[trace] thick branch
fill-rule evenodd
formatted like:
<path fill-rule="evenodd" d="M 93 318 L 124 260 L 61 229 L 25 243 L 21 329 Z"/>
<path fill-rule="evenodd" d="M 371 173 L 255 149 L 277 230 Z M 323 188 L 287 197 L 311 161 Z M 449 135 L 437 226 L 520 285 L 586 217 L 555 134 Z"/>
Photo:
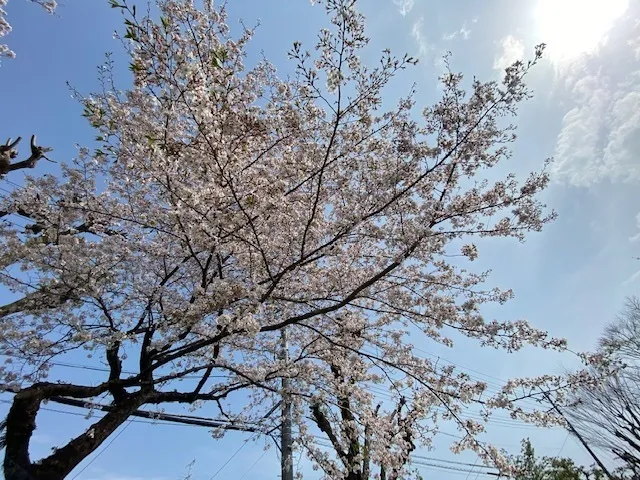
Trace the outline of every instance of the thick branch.
<path fill-rule="evenodd" d="M 330 423 L 324 413 L 321 409 L 319 404 L 315 402 L 310 408 L 315 422 L 322 432 L 325 433 L 331 442 L 336 452 L 344 463 L 347 455 L 343 450 L 339 440 L 334 433 Z M 344 466 L 348 466 L 346 462 Z"/>
<path fill-rule="evenodd" d="M 125 388 L 116 382 L 120 380 L 120 378 L 122 371 L 122 363 L 119 354 L 120 342 L 116 342 L 106 350 L 106 358 L 110 368 L 109 375 L 109 381 L 112 385 L 110 392 L 114 399 L 115 403 L 121 402 L 127 395 Z"/>
<path fill-rule="evenodd" d="M 97 448 L 144 402 L 144 394 L 132 395 L 115 405 L 113 409 L 88 429 L 46 458 L 38 462 L 33 467 L 36 478 L 44 480 L 57 480 L 65 478 L 77 465 Z"/>
<path fill-rule="evenodd" d="M 35 420 L 42 401 L 58 395 L 66 395 L 78 398 L 89 398 L 97 396 L 108 390 L 108 383 L 103 383 L 94 387 L 81 386 L 68 384 L 37 383 L 16 393 L 7 417 L 4 422 L 5 432 L 3 440 L 5 445 L 4 473 L 7 480 L 28 478 L 24 475 L 31 475 L 31 478 L 45 479 L 52 478 L 63 478 L 63 476 L 56 477 L 40 476 L 31 462 L 29 456 L 29 443 L 36 426 Z M 37 468 L 46 468 L 47 464 L 43 462 Z M 50 463 L 54 463 L 58 460 L 54 459 Z"/>
<path fill-rule="evenodd" d="M 32 134 L 30 143 L 31 151 L 31 155 L 26 159 L 15 163 L 11 163 L 11 160 L 17 157 L 17 151 L 15 148 L 22 138 L 18 137 L 14 142 L 12 139 L 8 139 L 4 145 L 0 145 L 0 176 L 19 169 L 34 168 L 39 160 L 43 158 L 49 160 L 46 155 L 48 152 L 52 151 L 52 148 L 39 146 L 36 143 L 36 136 Z"/>
<path fill-rule="evenodd" d="M 56 308 L 72 299 L 72 290 L 67 287 L 62 286 L 49 289 L 45 287 L 40 290 L 27 294 L 22 298 L 6 305 L 0 306 L 0 319 L 9 315 L 26 311 L 32 312 L 39 310 Z"/>
<path fill-rule="evenodd" d="M 133 417 L 145 418 L 189 425 L 199 426 L 211 428 L 221 428 L 227 430 L 254 432 L 261 431 L 256 427 L 247 425 L 233 424 L 226 422 L 213 419 L 208 419 L 193 417 L 141 410 L 137 409 L 129 414 Z M 62 397 L 52 397 L 50 400 L 57 403 L 86 409 L 88 405 L 92 409 L 107 412 L 111 411 L 116 407 L 109 405 L 105 405 Z"/>

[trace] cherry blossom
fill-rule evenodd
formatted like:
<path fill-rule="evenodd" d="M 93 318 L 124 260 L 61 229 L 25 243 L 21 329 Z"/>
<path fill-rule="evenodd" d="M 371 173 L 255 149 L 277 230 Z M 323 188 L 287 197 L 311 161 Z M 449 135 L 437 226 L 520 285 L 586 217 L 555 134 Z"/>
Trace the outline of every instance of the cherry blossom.
<path fill-rule="evenodd" d="M 10 33 L 13 29 L 6 19 L 6 12 L 4 8 L 7 6 L 8 0 L 0 0 L 0 38 Z M 52 15 L 57 7 L 57 0 L 30 0 L 31 2 L 39 4 L 43 8 Z M 15 57 L 15 53 L 5 44 L 0 44 L 0 58 L 2 56 L 11 58 Z"/>
<path fill-rule="evenodd" d="M 556 215 L 537 199 L 549 182 L 545 163 L 523 180 L 510 173 L 489 181 L 486 171 L 509 164 L 515 127 L 507 121 L 530 95 L 523 80 L 544 52 L 540 45 L 529 62 L 518 61 L 506 69 L 503 81 L 469 81 L 448 66 L 441 78 L 442 98 L 432 106 L 418 107 L 413 93 L 389 109 L 381 106 L 389 80 L 418 61 L 383 50 L 378 64 L 367 67 L 359 55 L 369 41 L 355 0 L 327 0 L 320 3 L 330 19 L 311 51 L 296 41 L 288 54 L 295 65 L 295 77 L 283 80 L 267 60 L 245 66 L 252 29 L 232 37 L 225 9 L 208 0 L 198 9 L 190 0 L 159 0 L 151 17 L 140 15 L 125 0 L 113 1 L 112 6 L 124 14 L 125 30 L 118 36 L 129 56 L 133 86 L 123 91 L 115 87 L 110 59 L 101 70 L 102 92 L 78 96 L 97 135 L 95 148 L 80 148 L 74 161 L 60 164 L 60 176 L 32 175 L 0 203 L 3 218 L 16 212 L 32 221 L 24 230 L 8 222 L 0 225 L 2 284 L 19 298 L 0 308 L 0 353 L 11 360 L 0 369 L 1 382 L 16 393 L 6 425 L 5 477 L 13 480 L 23 470 L 38 478 L 62 478 L 140 407 L 176 402 L 197 406 L 209 401 L 234 422 L 279 423 L 279 418 L 264 416 L 280 399 L 284 377 L 294 404 L 298 444 L 327 478 L 404 478 L 412 451 L 429 445 L 442 423 L 453 422 L 463 435 L 452 450 L 474 449 L 485 462 L 509 472 L 507 457 L 477 439 L 486 424 L 461 415 L 468 406 L 481 407 L 487 420 L 495 409 L 509 410 L 514 417 L 546 425 L 562 421 L 551 414 L 522 410 L 518 401 L 550 392 L 562 400 L 563 392 L 590 378 L 584 373 L 513 380 L 497 395 L 487 397 L 486 386 L 451 367 L 418 356 L 413 344 L 435 342 L 454 348 L 457 335 L 511 352 L 529 345 L 566 352 L 566 343 L 522 320 L 498 321 L 483 317 L 483 305 L 508 302 L 514 292 L 488 286 L 489 273 L 476 270 L 471 262 L 482 254 L 476 239 L 501 236 L 523 241 L 528 233 L 540 231 Z M 83 433 L 40 462 L 31 462 L 27 450 L 41 402 L 58 396 L 85 400 L 105 394 L 111 396 L 113 409 Z M 49 377 L 52 363 L 75 350 L 103 360 L 110 368 L 102 383 L 80 386 Z M 289 353 L 282 357 L 280 335 L 286 329 Z M 588 366 L 602 359 L 582 356 Z M 329 451 L 316 440 L 319 435 L 329 444 Z M 382 402 L 374 389 L 386 392 Z"/>

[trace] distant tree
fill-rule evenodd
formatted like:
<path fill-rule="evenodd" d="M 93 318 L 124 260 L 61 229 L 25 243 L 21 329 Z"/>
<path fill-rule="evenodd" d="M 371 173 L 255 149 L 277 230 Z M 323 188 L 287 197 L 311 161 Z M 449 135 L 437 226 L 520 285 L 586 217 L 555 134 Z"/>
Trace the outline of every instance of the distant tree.
<path fill-rule="evenodd" d="M 302 403 L 302 408 L 308 407 L 312 423 L 328 444 L 323 445 L 314 440 L 314 430 L 304 425 L 297 441 L 304 448 L 310 458 L 325 474 L 327 479 L 368 480 L 373 477 L 382 480 L 395 480 L 409 477 L 410 456 L 417 446 L 423 444 L 428 432 L 423 423 L 425 412 L 416 402 L 408 401 L 399 391 L 392 401 L 382 402 L 375 399 L 375 395 L 365 389 L 366 383 L 375 384 L 378 376 L 371 372 L 366 360 L 346 347 L 361 348 L 362 340 L 356 336 L 340 335 L 342 348 L 334 348 L 331 352 L 332 357 L 326 372 L 330 377 L 326 383 L 333 383 L 336 388 L 316 396 L 309 402 Z M 327 450 L 332 454 L 327 456 Z"/>
<path fill-rule="evenodd" d="M 534 447 L 529 439 L 522 440 L 522 448 L 520 454 L 512 458 L 513 465 L 516 473 L 511 477 L 515 480 L 603 480 L 606 478 L 601 470 L 594 467 L 587 468 L 575 464 L 573 460 L 566 458 L 542 457 L 536 457 Z M 617 477 L 621 480 L 624 477 Z"/>
<path fill-rule="evenodd" d="M 640 299 L 637 297 L 629 297 L 622 312 L 617 316 L 616 321 L 611 324 L 607 327 L 600 341 L 600 346 L 606 351 L 621 359 L 623 363 L 635 370 L 640 369 Z"/>
<path fill-rule="evenodd" d="M 601 348 L 614 358 L 621 365 L 615 374 L 607 376 L 588 388 L 580 388 L 573 399 L 571 408 L 564 410 L 578 431 L 591 443 L 609 451 L 616 457 L 631 471 L 640 478 L 640 301 L 634 297 L 628 300 L 624 309 L 613 324 L 607 327 L 600 341 Z"/>

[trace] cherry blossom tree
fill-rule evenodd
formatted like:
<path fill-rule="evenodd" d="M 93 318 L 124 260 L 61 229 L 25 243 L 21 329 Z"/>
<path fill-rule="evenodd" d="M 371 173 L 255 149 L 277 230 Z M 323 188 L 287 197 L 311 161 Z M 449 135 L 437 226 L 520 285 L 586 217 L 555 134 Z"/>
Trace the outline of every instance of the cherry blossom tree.
<path fill-rule="evenodd" d="M 317 467 L 321 468 L 327 478 L 342 478 L 350 480 L 367 480 L 372 477 L 384 480 L 407 478 L 410 455 L 419 445 L 424 446 L 430 444 L 429 424 L 424 422 L 426 416 L 422 403 L 413 399 L 409 400 L 400 392 L 397 398 L 381 400 L 365 385 L 374 385 L 379 382 L 375 374 L 367 373 L 367 361 L 352 352 L 340 357 L 340 350 L 333 348 L 334 360 L 329 366 L 330 376 L 325 382 L 316 385 L 332 385 L 331 389 L 325 388 L 310 401 L 297 402 L 300 414 L 308 407 L 311 422 L 297 421 L 301 428 L 297 441 Z M 318 441 L 318 437 L 325 437 L 328 445 Z M 316 430 L 320 435 L 313 435 Z"/>
<path fill-rule="evenodd" d="M 394 76 L 417 61 L 385 50 L 372 68 L 361 63 L 360 54 L 369 42 L 355 0 L 325 0 L 324 5 L 331 22 L 311 52 L 296 41 L 290 52 L 296 75 L 283 80 L 266 60 L 245 67 L 250 28 L 235 37 L 229 31 L 225 9 L 205 0 L 199 9 L 190 0 L 159 0 L 151 16 L 141 16 L 125 0 L 110 0 L 125 16 L 124 47 L 131 58 L 132 87 L 122 92 L 114 86 L 111 61 L 102 70 L 102 92 L 80 97 L 87 118 L 97 131 L 97 148 L 81 148 L 73 162 L 60 164 L 60 176 L 31 176 L 0 203 L 5 220 L 13 213 L 32 220 L 26 229 L 6 221 L 0 227 L 2 254 L 0 281 L 16 298 L 0 308 L 0 353 L 8 359 L 0 370 L 3 387 L 16 392 L 5 425 L 5 479 L 62 479 L 137 409 L 151 405 L 212 403 L 233 421 L 259 422 L 283 393 L 279 382 L 287 378 L 299 433 L 296 439 L 329 478 L 365 478 L 369 473 L 399 479 L 412 449 L 428 444 L 441 422 L 454 422 L 463 433 L 453 450 L 473 449 L 486 461 L 507 472 L 509 464 L 496 448 L 476 440 L 484 425 L 459 416 L 468 405 L 480 405 L 488 417 L 493 409 L 508 409 L 514 417 L 545 425 L 559 420 L 546 412 L 524 411 L 517 400 L 551 392 L 561 400 L 564 391 L 584 381 L 586 373 L 511 380 L 499 394 L 487 397 L 485 384 L 415 354 L 412 344 L 417 339 L 453 346 L 453 334 L 477 339 L 480 345 L 514 351 L 527 344 L 564 351 L 565 343 L 521 321 L 501 322 L 484 319 L 482 305 L 507 302 L 513 292 L 485 286 L 488 275 L 466 266 L 480 254 L 473 238 L 508 237 L 521 240 L 555 218 L 536 198 L 550 181 L 544 169 L 520 180 L 511 174 L 490 181 L 486 172 L 509 161 L 515 127 L 506 120 L 529 95 L 523 79 L 542 54 L 543 46 L 537 47 L 531 62 L 510 65 L 501 82 L 469 81 L 450 70 L 442 76 L 442 99 L 417 115 L 413 91 L 393 108 L 382 107 L 384 89 Z M 112 399 L 107 414 L 48 457 L 32 462 L 28 450 L 41 403 L 53 399 L 89 400 L 102 395 Z M 109 374 L 97 385 L 84 385 L 48 377 L 53 362 L 77 350 L 108 364 Z M 328 437 L 338 456 L 331 458 L 317 449 L 311 427 Z M 389 389 L 391 399 L 382 405 L 369 392 L 372 383 Z M 288 335 L 289 355 L 281 355 L 281 331 Z"/>
<path fill-rule="evenodd" d="M 11 32 L 12 28 L 6 19 L 6 11 L 4 10 L 9 0 L 0 0 L 0 38 L 5 36 Z M 57 0 L 28 0 L 39 5 L 52 15 L 57 7 Z M 15 53 L 5 44 L 0 44 L 0 57 L 7 57 L 11 58 L 15 57 Z"/>

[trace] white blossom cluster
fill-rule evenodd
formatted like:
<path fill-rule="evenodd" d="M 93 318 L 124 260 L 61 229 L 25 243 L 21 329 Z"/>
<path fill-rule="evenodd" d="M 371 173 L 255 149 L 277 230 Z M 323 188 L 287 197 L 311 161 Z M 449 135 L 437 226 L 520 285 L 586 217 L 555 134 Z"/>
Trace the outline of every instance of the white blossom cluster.
<path fill-rule="evenodd" d="M 6 14 L 5 7 L 7 6 L 8 0 L 0 0 L 0 38 L 5 36 L 11 32 L 12 28 L 6 19 Z M 38 4 L 45 9 L 48 13 L 53 14 L 57 6 L 56 0 L 29 0 Z M 15 57 L 15 53 L 5 44 L 0 44 L 0 57 L 7 57 L 11 58 Z"/>
<path fill-rule="evenodd" d="M 475 242 L 480 237 L 524 239 L 556 216 L 537 199 L 550 180 L 543 167 L 522 180 L 508 173 L 498 180 L 485 178 L 486 171 L 508 163 L 514 127 L 506 121 L 529 95 L 523 80 L 542 49 L 529 64 L 518 62 L 508 68 L 503 82 L 465 82 L 463 75 L 448 71 L 441 77 L 443 97 L 417 115 L 413 95 L 389 109 L 382 109 L 383 90 L 394 76 L 417 62 L 384 50 L 379 63 L 369 68 L 359 58 L 368 41 L 354 0 L 321 1 L 331 21 L 311 52 L 295 42 L 290 53 L 297 75 L 283 80 L 266 60 L 247 67 L 245 50 L 253 31 L 231 36 L 224 8 L 206 0 L 200 9 L 190 0 L 158 0 L 159 16 L 140 16 L 125 2 L 114 2 L 126 15 L 125 32 L 118 34 L 129 56 L 134 86 L 122 92 L 115 87 L 110 62 L 102 70 L 102 92 L 81 97 L 87 119 L 97 131 L 97 149 L 81 148 L 74 162 L 62 165 L 60 177 L 32 175 L 0 204 L 3 212 L 18 212 L 34 221 L 27 231 L 9 223 L 0 224 L 0 282 L 21 297 L 0 308 L 0 353 L 13 360 L 0 370 L 1 381 L 40 401 L 54 395 L 83 398 L 111 393 L 118 408 L 175 402 L 197 405 L 210 400 L 233 419 L 261 421 L 266 409 L 281 398 L 283 378 L 294 403 L 297 441 L 327 478 L 342 479 L 355 472 L 363 478 L 405 478 L 411 451 L 429 445 L 443 422 L 453 422 L 463 435 L 453 450 L 474 449 L 484 461 L 508 473 L 508 462 L 496 448 L 477 441 L 486 424 L 460 415 L 469 405 L 483 406 L 487 420 L 494 409 L 505 409 L 517 418 L 545 425 L 560 421 L 549 413 L 522 410 L 519 401 L 548 391 L 560 400 L 564 392 L 590 379 L 584 373 L 514 380 L 492 397 L 485 384 L 418 354 L 413 345 L 439 343 L 453 348 L 460 335 L 511 353 L 528 345 L 565 352 L 566 344 L 522 320 L 498 321 L 483 317 L 483 305 L 508 302 L 513 292 L 488 286 L 489 273 L 474 270 L 472 263 L 481 253 Z M 47 382 L 50 363 L 74 350 L 83 350 L 109 364 L 109 379 L 95 387 Z M 98 446 L 110 433 L 96 424 L 85 441 Z M 199 375 L 198 386 L 187 390 L 179 380 Z M 281 334 L 286 329 L 289 353 L 283 356 Z M 135 366 L 135 373 L 123 373 L 120 362 Z M 603 359 L 583 355 L 584 364 L 596 364 Z M 317 440 L 318 435 L 331 445 L 331 455 Z"/>

